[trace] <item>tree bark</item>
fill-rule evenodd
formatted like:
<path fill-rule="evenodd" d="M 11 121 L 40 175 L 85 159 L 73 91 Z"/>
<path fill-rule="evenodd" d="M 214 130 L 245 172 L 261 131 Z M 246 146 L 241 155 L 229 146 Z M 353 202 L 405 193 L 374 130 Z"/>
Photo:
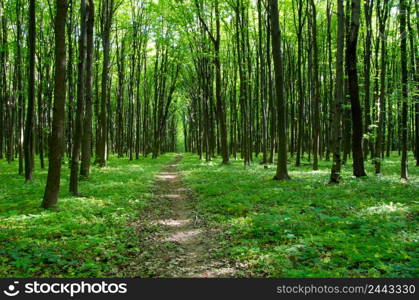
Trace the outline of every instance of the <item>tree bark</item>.
<path fill-rule="evenodd" d="M 54 100 L 53 118 L 52 125 L 52 132 L 50 140 L 49 161 L 48 176 L 43 201 L 41 206 L 44 208 L 51 208 L 56 205 L 58 198 L 60 183 L 62 157 L 64 150 L 64 125 L 65 111 L 64 109 L 66 97 L 66 84 L 65 77 L 67 65 L 66 64 L 65 28 L 68 0 L 56 0 L 55 34 L 55 77 Z"/>
<path fill-rule="evenodd" d="M 35 36 L 36 32 L 35 15 L 35 0 L 30 0 L 29 5 L 29 19 L 28 38 L 29 58 L 28 81 L 28 101 L 26 118 L 25 135 L 24 141 L 25 165 L 25 182 L 29 182 L 33 180 L 33 173 L 34 151 L 33 146 L 34 114 L 35 92 Z"/>
<path fill-rule="evenodd" d="M 102 28 L 101 33 L 102 37 L 103 57 L 102 75 L 101 92 L 101 97 L 99 119 L 99 130 L 98 145 L 96 161 L 100 167 L 106 166 L 107 154 L 107 139 L 108 135 L 107 116 L 107 104 L 109 100 L 108 91 L 109 72 L 110 56 L 110 34 L 112 24 L 112 20 L 114 12 L 114 0 L 104 0 L 102 3 Z"/>
<path fill-rule="evenodd" d="M 408 81 L 407 58 L 407 42 L 406 19 L 406 5 L 405 0 L 400 0 L 400 47 L 402 82 L 402 109 L 400 129 L 401 129 L 401 178 L 408 181 L 408 174 L 407 139 L 408 123 L 407 125 L 408 109 Z"/>
<path fill-rule="evenodd" d="M 92 142 L 92 113 L 93 95 L 92 91 L 93 69 L 94 36 L 94 15 L 95 11 L 94 6 L 94 0 L 88 0 L 86 8 L 87 19 L 86 24 L 86 71 L 85 78 L 86 76 L 85 89 L 85 109 L 83 129 L 82 152 L 82 159 L 80 173 L 81 177 L 88 178 L 90 171 L 90 165 Z"/>
<path fill-rule="evenodd" d="M 214 63 L 216 71 L 216 92 L 217 112 L 219 119 L 219 129 L 221 137 L 221 151 L 223 160 L 222 163 L 227 164 L 229 163 L 229 159 L 227 137 L 226 115 L 225 111 L 224 102 L 222 98 L 222 93 L 221 89 L 222 81 L 221 73 L 220 52 L 220 44 L 221 38 L 220 27 L 220 16 L 219 9 L 218 0 L 215 0 L 216 29 L 216 37 L 214 42 L 215 54 Z"/>
<path fill-rule="evenodd" d="M 319 153 L 320 131 L 320 93 L 319 70 L 318 52 L 317 39 L 317 23 L 316 19 L 317 15 L 314 0 L 310 0 L 312 17 L 311 27 L 311 31 L 313 54 L 313 117 L 313 129 L 312 133 L 313 151 L 313 170 L 318 170 L 318 157 Z"/>
<path fill-rule="evenodd" d="M 23 174 L 24 146 L 23 147 L 24 133 L 24 117 L 25 99 L 23 95 L 22 78 L 22 66 L 21 43 L 22 30 L 21 25 L 21 0 L 16 0 L 16 18 L 17 16 L 16 29 L 17 32 L 16 37 L 16 65 L 17 71 L 16 78 L 17 82 L 18 102 L 18 148 L 19 162 L 18 173 L 19 175 Z"/>
<path fill-rule="evenodd" d="M 85 73 L 86 51 L 86 0 L 80 0 L 80 25 L 79 48 L 78 76 L 77 91 L 77 101 L 75 125 L 73 136 L 73 144 L 71 161 L 70 184 L 69 188 L 72 195 L 77 196 L 78 194 L 78 184 L 79 168 L 80 150 L 83 133 L 83 126 L 85 91 Z"/>
<path fill-rule="evenodd" d="M 341 178 L 340 174 L 341 170 L 341 146 L 342 133 L 341 129 L 342 113 L 342 107 L 344 100 L 344 78 L 343 74 L 344 42 L 344 0 L 337 0 L 338 7 L 337 14 L 338 18 L 337 33 L 337 41 L 336 64 L 336 76 L 335 99 L 333 106 L 332 140 L 333 162 L 330 180 L 331 183 L 339 183 Z"/>
<path fill-rule="evenodd" d="M 277 180 L 290 180 L 287 169 L 287 143 L 286 120 L 286 106 L 284 94 L 283 79 L 282 48 L 281 50 L 281 34 L 279 24 L 279 19 L 278 4 L 277 0 L 270 0 L 271 33 L 272 39 L 272 53 L 274 62 L 275 76 L 275 83 L 277 103 L 278 139 L 278 157 L 277 170 L 274 179 Z"/>
<path fill-rule="evenodd" d="M 296 167 L 301 167 L 301 158 L 303 145 L 304 119 L 304 93 L 302 73 L 301 69 L 302 67 L 302 59 L 303 45 L 302 33 L 304 25 L 303 14 L 303 4 L 301 0 L 298 0 L 298 12 L 297 45 L 298 52 L 297 61 L 297 74 L 298 94 L 299 98 L 298 111 L 298 130 L 296 150 Z"/>
<path fill-rule="evenodd" d="M 388 0 L 384 0 L 381 8 L 380 1 L 377 5 L 377 10 L 379 26 L 379 34 L 381 46 L 381 55 L 380 78 L 380 88 L 378 100 L 378 110 L 377 115 L 378 119 L 377 136 L 375 148 L 375 158 L 374 156 L 375 171 L 376 175 L 381 173 L 381 161 L 384 150 L 383 149 L 384 129 L 385 108 L 386 86 L 387 58 L 386 39 L 386 31 L 385 33 L 386 22 L 389 10 L 389 5 Z"/>
<path fill-rule="evenodd" d="M 364 78 L 365 84 L 364 88 L 365 90 L 364 109 L 364 113 L 365 131 L 367 134 L 371 131 L 369 128 L 371 124 L 370 107 L 370 82 L 371 60 L 371 48 L 372 26 L 372 15 L 374 3 L 374 0 L 364 0 L 364 12 L 366 27 L 365 49 L 364 54 Z M 364 152 L 365 158 L 367 158 L 369 149 L 371 150 L 369 146 L 371 144 L 370 139 L 366 139 L 364 143 Z"/>
<path fill-rule="evenodd" d="M 351 100 L 352 118 L 353 131 L 352 140 L 353 164 L 353 176 L 360 177 L 366 176 L 364 166 L 363 147 L 362 143 L 363 137 L 362 114 L 362 110 L 360 104 L 359 93 L 357 63 L 357 50 L 359 26 L 360 14 L 360 0 L 352 0 L 351 9 L 351 19 L 349 36 L 346 54 L 348 79 L 349 95 Z"/>

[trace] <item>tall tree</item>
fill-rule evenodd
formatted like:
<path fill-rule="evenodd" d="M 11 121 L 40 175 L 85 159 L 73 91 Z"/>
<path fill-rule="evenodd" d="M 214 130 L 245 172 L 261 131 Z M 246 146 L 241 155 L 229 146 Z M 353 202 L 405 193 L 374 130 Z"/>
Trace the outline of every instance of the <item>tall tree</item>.
<path fill-rule="evenodd" d="M 124 104 L 125 78 L 125 41 L 125 37 L 122 37 L 120 42 L 120 46 L 117 42 L 116 59 L 117 63 L 118 75 L 118 87 L 116 119 L 117 126 L 116 131 L 116 152 L 118 153 L 118 157 L 123 157 L 123 153 L 124 125 L 123 127 L 124 119 L 124 109 L 123 102 Z M 130 84 L 129 91 L 130 89 L 129 98 L 132 102 L 132 87 L 131 83 L 134 73 L 135 72 L 131 72 L 130 79 Z M 130 160 L 132 160 L 132 152 L 130 148 Z M 134 61 L 134 55 L 132 55 L 131 61 Z"/>
<path fill-rule="evenodd" d="M 260 90 L 259 90 L 261 102 L 262 124 L 262 164 L 266 164 L 268 160 L 267 156 L 268 142 L 267 104 L 267 90 L 266 77 L 265 54 L 263 42 L 264 34 L 264 20 L 262 10 L 262 0 L 257 0 L 258 24 L 258 54 L 260 69 Z"/>
<path fill-rule="evenodd" d="M 379 27 L 379 39 L 381 51 L 381 60 L 380 67 L 377 66 L 377 69 L 380 68 L 380 88 L 377 103 L 378 110 L 377 115 L 378 120 L 377 129 L 377 135 L 375 149 L 375 158 L 374 156 L 375 171 L 376 175 L 381 173 L 381 158 L 383 154 L 384 125 L 385 111 L 386 85 L 387 61 L 387 47 L 386 24 L 389 12 L 389 0 L 378 0 L 377 5 L 377 11 Z"/>
<path fill-rule="evenodd" d="M 282 54 L 281 43 L 281 33 L 279 25 L 279 17 L 278 4 L 277 0 L 270 0 L 271 35 L 272 37 L 272 53 L 274 62 L 275 76 L 275 86 L 277 103 L 278 141 L 278 155 L 277 170 L 274 179 L 277 180 L 290 180 L 287 169 L 287 143 L 286 120 L 286 106 L 284 94 L 284 86 Z"/>
<path fill-rule="evenodd" d="M 222 98 L 222 80 L 221 71 L 220 52 L 221 34 L 220 15 L 219 8 L 219 4 L 218 0 L 215 0 L 215 6 L 216 28 L 216 36 L 214 40 L 214 46 L 215 52 L 214 63 L 216 71 L 216 93 L 217 113 L 219 120 L 219 130 L 221 137 L 221 151 L 223 160 L 223 164 L 227 164 L 229 161 L 228 147 L 227 138 L 227 133 L 226 118 L 225 107 L 224 102 Z"/>
<path fill-rule="evenodd" d="M 108 90 L 110 57 L 110 37 L 113 17 L 115 12 L 114 0 L 104 0 L 101 4 L 101 32 L 103 52 L 102 78 L 100 107 L 99 122 L 99 136 L 97 137 L 98 141 L 96 152 L 96 161 L 102 168 L 106 165 L 108 146 L 107 140 L 108 136 L 107 115 L 107 104 L 109 100 Z"/>
<path fill-rule="evenodd" d="M 407 58 L 407 42 L 406 19 L 406 13 L 407 13 L 405 0 L 400 0 L 399 6 L 400 20 L 400 58 L 401 64 L 402 86 L 402 111 L 400 128 L 401 130 L 401 178 L 407 181 L 408 177 L 408 166 L 407 147 L 408 149 L 407 140 L 408 124 L 407 120 L 408 116 L 408 81 Z"/>
<path fill-rule="evenodd" d="M 6 122 L 4 116 L 4 112 L 6 105 L 7 101 L 7 59 L 8 61 L 7 54 L 7 23 L 5 14 L 4 10 L 4 6 L 3 0 L 0 4 L 0 46 L 1 44 L 0 53 L 0 72 L 1 76 L 0 85 L 1 90 L 0 95 L 0 159 L 3 159 L 3 148 L 5 136 L 5 124 Z"/>
<path fill-rule="evenodd" d="M 44 195 L 43 201 L 41 206 L 44 208 L 53 208 L 57 203 L 60 185 L 62 158 L 64 151 L 64 129 L 66 90 L 66 82 L 65 77 L 67 65 L 66 60 L 65 29 L 68 5 L 68 0 L 56 0 L 55 31 L 55 76 L 54 99 L 54 103 L 52 127 L 52 131 L 50 139 L 49 154 L 49 162 L 47 182 Z"/>
<path fill-rule="evenodd" d="M 317 19 L 316 6 L 314 0 L 310 0 L 311 12 L 311 37 L 312 39 L 311 44 L 313 51 L 313 103 L 312 107 L 313 111 L 313 128 L 312 132 L 313 152 L 313 170 L 318 170 L 319 143 L 320 141 L 320 93 L 319 70 L 319 60 L 317 40 Z"/>
<path fill-rule="evenodd" d="M 70 185 L 70 193 L 74 195 L 78 195 L 78 187 L 79 165 L 80 151 L 83 133 L 83 124 L 85 89 L 85 73 L 86 51 L 86 0 L 80 0 L 80 25 L 79 48 L 78 74 L 77 93 L 77 103 L 75 124 L 75 128 L 73 134 L 73 145 L 71 160 Z"/>
<path fill-rule="evenodd" d="M 82 160 L 80 170 L 80 175 L 85 178 L 89 176 L 92 144 L 92 115 L 93 93 L 93 87 L 92 83 L 93 79 L 93 63 L 94 41 L 94 23 L 95 17 L 94 0 L 88 0 L 86 7 L 87 20 L 86 23 L 86 50 L 85 93 L 85 108 L 83 128 L 82 153 Z"/>
<path fill-rule="evenodd" d="M 351 14 L 349 32 L 348 42 L 346 52 L 346 65 L 348 77 L 348 90 L 351 102 L 352 120 L 352 125 L 353 129 L 352 140 L 353 164 L 353 175 L 357 177 L 366 176 L 364 165 L 363 148 L 362 142 L 363 138 L 362 111 L 360 103 L 359 92 L 357 62 L 357 49 L 359 28 L 360 16 L 360 0 L 351 0 L 351 8 L 350 12 Z"/>
<path fill-rule="evenodd" d="M 418 42 L 413 28 L 411 23 L 411 19 L 410 12 L 414 2 L 415 6 L 416 14 L 416 20 L 419 20 L 419 5 L 418 1 L 412 1 L 411 1 L 409 6 L 408 15 L 409 38 L 410 42 L 411 56 L 411 68 L 414 82 L 413 83 L 416 90 L 419 90 L 419 54 L 415 50 L 418 46 Z M 414 95 L 415 110 L 414 108 L 415 115 L 414 113 L 415 131 L 415 143 L 414 145 L 416 161 L 416 166 L 419 166 L 419 92 Z M 419 22 L 416 22 L 416 34 L 419 34 Z"/>
<path fill-rule="evenodd" d="M 33 180 L 34 149 L 33 150 L 34 113 L 35 91 L 35 46 L 36 34 L 35 11 L 36 10 L 35 5 L 36 5 L 35 0 L 30 0 L 29 5 L 29 16 L 28 39 L 28 45 L 29 53 L 28 61 L 29 59 L 28 80 L 28 101 L 26 118 L 25 135 L 24 142 L 25 164 L 25 181 L 29 182 Z"/>
<path fill-rule="evenodd" d="M 343 67 L 344 51 L 344 0 L 337 0 L 338 7 L 337 12 L 338 19 L 337 28 L 337 41 L 336 64 L 336 76 L 335 99 L 333 105 L 333 113 L 332 136 L 333 165 L 332 164 L 330 182 L 333 183 L 339 183 L 341 178 L 340 174 L 341 170 L 341 146 L 342 133 L 341 129 L 342 113 L 342 107 L 344 100 L 344 69 Z"/>
<path fill-rule="evenodd" d="M 371 52 L 372 30 L 372 18 L 373 12 L 374 0 L 364 0 L 364 12 L 366 28 L 366 32 L 364 52 L 364 88 L 365 92 L 364 107 L 364 112 L 365 132 L 369 133 L 369 128 L 371 123 L 370 108 L 370 84 L 371 62 Z M 369 139 L 366 139 L 364 145 L 364 154 L 366 158 L 370 149 L 369 143 Z"/>
<path fill-rule="evenodd" d="M 21 43 L 22 33 L 21 18 L 22 12 L 21 5 L 21 0 L 16 0 L 16 74 L 18 101 L 18 117 L 17 115 L 18 123 L 18 143 L 19 167 L 18 172 L 20 176 L 23 173 L 24 147 L 23 143 L 24 139 L 24 118 L 25 98 L 23 93 L 22 72 L 22 58 Z"/>
<path fill-rule="evenodd" d="M 296 165 L 298 168 L 301 164 L 301 154 L 303 145 L 304 119 L 304 92 L 302 70 L 303 40 L 303 31 L 305 20 L 305 15 L 303 16 L 303 0 L 298 0 L 297 3 L 298 19 L 298 23 L 294 26 L 296 26 L 297 38 L 297 51 L 298 49 L 297 58 L 297 75 L 298 95 L 299 99 L 298 110 L 298 125 L 297 142 L 296 149 L 297 147 L 296 160 Z M 294 0 L 292 3 L 294 4 Z"/>

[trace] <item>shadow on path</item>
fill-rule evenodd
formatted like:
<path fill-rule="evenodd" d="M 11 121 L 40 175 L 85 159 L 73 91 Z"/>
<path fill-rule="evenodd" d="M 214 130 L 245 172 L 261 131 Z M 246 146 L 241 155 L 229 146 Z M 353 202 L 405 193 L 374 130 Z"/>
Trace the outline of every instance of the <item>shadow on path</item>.
<path fill-rule="evenodd" d="M 191 191 L 184 186 L 177 168 L 183 157 L 179 155 L 157 175 L 153 190 L 153 197 L 151 205 L 135 224 L 140 240 L 139 248 L 142 253 L 140 266 L 132 266 L 130 273 L 140 277 L 199 277 L 203 278 L 220 277 L 233 277 L 236 272 L 234 268 L 229 266 L 228 262 L 215 259 L 213 253 L 217 250 L 216 231 L 205 226 L 204 222 L 193 209 L 193 203 L 195 199 Z"/>

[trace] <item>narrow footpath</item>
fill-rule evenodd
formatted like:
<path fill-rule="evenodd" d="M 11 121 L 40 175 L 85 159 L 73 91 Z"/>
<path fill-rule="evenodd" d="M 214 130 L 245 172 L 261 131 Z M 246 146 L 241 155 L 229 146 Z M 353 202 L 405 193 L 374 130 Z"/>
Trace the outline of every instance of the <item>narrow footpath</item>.
<path fill-rule="evenodd" d="M 198 213 L 192 209 L 195 200 L 193 192 L 183 185 L 180 174 L 176 168 L 182 159 L 182 156 L 178 155 L 175 160 L 164 168 L 161 172 L 156 175 L 150 207 L 140 217 L 135 225 L 137 229 L 140 239 L 139 247 L 143 254 L 141 259 L 145 264 L 139 268 L 140 277 L 179 277 L 183 278 L 194 277 L 202 278 L 223 277 L 234 277 L 235 269 L 226 262 L 215 259 L 214 254 L 217 248 L 216 231 L 206 226 L 204 221 Z"/>

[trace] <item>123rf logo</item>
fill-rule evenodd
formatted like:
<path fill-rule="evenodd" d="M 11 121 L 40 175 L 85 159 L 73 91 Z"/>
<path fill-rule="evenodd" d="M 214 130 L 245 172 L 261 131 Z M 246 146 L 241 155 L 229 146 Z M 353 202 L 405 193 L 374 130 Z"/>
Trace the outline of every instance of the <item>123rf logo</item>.
<path fill-rule="evenodd" d="M 6 296 L 12 297 L 16 296 L 21 293 L 28 294 L 59 294 L 68 295 L 71 297 L 78 294 L 123 294 L 127 293 L 127 283 L 108 283 L 103 281 L 99 283 L 91 283 L 82 281 L 77 283 L 41 283 L 37 281 L 25 283 L 24 288 L 19 290 L 18 287 L 19 282 L 14 280 L 14 283 L 9 285 L 3 292 Z"/>

